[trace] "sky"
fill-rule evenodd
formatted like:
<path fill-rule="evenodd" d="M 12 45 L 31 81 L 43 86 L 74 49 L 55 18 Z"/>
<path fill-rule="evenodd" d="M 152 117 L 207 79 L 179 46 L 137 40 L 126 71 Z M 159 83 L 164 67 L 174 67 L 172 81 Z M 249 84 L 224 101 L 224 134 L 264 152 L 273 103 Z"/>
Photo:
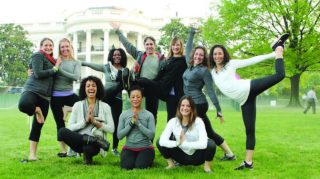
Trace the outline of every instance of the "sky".
<path fill-rule="evenodd" d="M 164 13 L 166 9 L 170 8 L 173 12 L 177 12 L 179 17 L 205 17 L 216 12 L 210 11 L 210 3 L 218 4 L 216 3 L 220 0 L 200 0 L 199 2 L 186 0 L 56 0 L 52 1 L 48 0 L 47 1 L 41 0 L 10 0 L 1 3 L 0 10 L 0 23 L 24 23 L 43 22 L 62 21 L 66 17 L 74 12 L 84 10 L 90 7 L 100 7 L 115 6 L 125 8 L 131 10 L 137 9 L 143 11 L 145 15 L 156 17 L 161 17 Z"/>

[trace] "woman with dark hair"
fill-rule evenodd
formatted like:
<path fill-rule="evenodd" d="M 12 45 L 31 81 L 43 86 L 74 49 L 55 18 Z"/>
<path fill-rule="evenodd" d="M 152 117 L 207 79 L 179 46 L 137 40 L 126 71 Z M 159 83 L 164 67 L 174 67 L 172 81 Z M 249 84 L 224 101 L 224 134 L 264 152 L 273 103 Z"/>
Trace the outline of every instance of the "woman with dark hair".
<path fill-rule="evenodd" d="M 176 112 L 176 107 L 180 98 L 184 95 L 183 88 L 182 74 L 186 70 L 187 66 L 186 61 L 184 54 L 184 50 L 183 43 L 182 39 L 176 37 L 171 40 L 170 48 L 167 60 L 163 60 L 160 65 L 160 69 L 158 74 L 156 78 L 152 80 L 142 77 L 136 80 L 135 82 L 143 87 L 146 97 L 151 96 L 156 96 L 160 99 L 166 102 L 167 112 L 167 121 L 174 117 Z"/>
<path fill-rule="evenodd" d="M 160 69 L 160 63 L 163 59 L 163 57 L 160 53 L 156 52 L 156 39 L 150 36 L 145 37 L 143 41 L 145 50 L 143 51 L 138 50 L 132 43 L 130 43 L 120 30 L 120 23 L 110 23 L 113 29 L 118 36 L 120 41 L 123 45 L 128 53 L 135 59 L 134 72 L 137 77 L 144 77 L 152 80 L 156 78 Z M 157 112 L 158 108 L 159 100 L 157 96 L 146 96 L 145 103 L 146 109 L 151 112 L 154 116 L 156 121 L 157 117 Z M 126 78 L 123 79 L 123 84 L 126 89 L 130 88 L 130 83 L 129 81 L 130 77 L 126 77 L 130 72 L 126 71 L 123 74 Z"/>
<path fill-rule="evenodd" d="M 249 169 L 253 169 L 253 156 L 255 144 L 255 132 L 256 110 L 256 97 L 265 90 L 278 83 L 285 77 L 285 73 L 283 59 L 283 46 L 290 34 L 284 34 L 276 41 L 272 47 L 275 52 L 265 55 L 258 56 L 245 60 L 230 60 L 230 55 L 224 46 L 220 45 L 214 45 L 211 49 L 209 59 L 213 66 L 211 73 L 215 84 L 224 95 L 240 103 L 242 111 L 242 116 L 246 130 L 246 155 L 245 159 L 236 170 Z M 252 80 L 236 79 L 236 69 L 244 67 L 258 63 L 267 59 L 276 57 L 275 66 L 276 73 L 272 75 L 257 79 Z"/>
<path fill-rule="evenodd" d="M 86 66 L 91 68 L 97 71 L 103 72 L 105 77 L 105 96 L 103 99 L 104 102 L 108 103 L 111 107 L 112 114 L 114 122 L 115 128 L 116 130 L 117 128 L 119 120 L 119 117 L 122 111 L 122 104 L 123 106 L 122 97 L 122 84 L 121 86 L 117 79 L 118 77 L 119 79 L 119 75 L 124 68 L 126 68 L 127 64 L 127 58 L 126 54 L 124 50 L 120 48 L 116 48 L 118 49 L 111 49 L 109 52 L 108 59 L 108 63 L 103 65 L 101 64 L 97 64 L 86 62 L 82 62 L 82 66 Z M 115 131 L 113 134 L 113 143 L 112 152 L 115 156 L 119 156 L 119 154 L 118 149 L 117 151 L 119 141 L 117 137 L 117 132 Z"/>
<path fill-rule="evenodd" d="M 204 171 L 211 174 L 211 162 L 215 156 L 216 146 L 213 140 L 207 138 L 205 126 L 202 119 L 197 116 L 196 105 L 190 96 L 183 96 L 180 100 L 178 104 L 176 113 L 176 117 L 170 120 L 167 124 L 157 143 L 157 146 L 160 152 L 164 157 L 167 161 L 168 165 L 165 169 L 170 169 L 175 167 L 174 160 L 183 165 L 200 165 L 204 163 Z M 175 140 L 170 139 L 173 133 Z"/>
<path fill-rule="evenodd" d="M 130 170 L 136 168 L 141 169 L 151 167 L 152 164 L 155 157 L 155 153 L 154 148 L 152 144 L 152 139 L 154 138 L 155 130 L 155 122 L 152 113 L 142 108 L 143 94 L 141 87 L 135 85 L 130 88 L 129 93 L 130 101 L 131 105 L 131 109 L 123 112 L 120 116 L 118 128 L 118 138 L 121 139 L 126 137 L 126 142 L 121 152 L 120 157 L 120 167 L 124 169 Z"/>
<path fill-rule="evenodd" d="M 183 75 L 184 91 L 185 94 L 191 96 L 196 105 L 198 115 L 203 121 L 205 125 L 205 128 L 207 132 L 208 138 L 212 139 L 219 147 L 223 149 L 225 154 L 220 160 L 226 161 L 227 160 L 235 160 L 236 158 L 224 139 L 218 134 L 214 131 L 211 125 L 209 118 L 206 114 L 209 106 L 205 95 L 202 90 L 204 86 L 206 86 L 207 92 L 212 102 L 216 109 L 217 113 L 217 117 L 219 117 L 221 122 L 224 122 L 224 119 L 222 115 L 220 105 L 213 88 L 213 81 L 210 73 L 206 48 L 202 46 L 198 46 L 193 49 L 190 57 L 189 66 Z"/>
<path fill-rule="evenodd" d="M 55 76 L 52 97 L 50 103 L 51 109 L 56 123 L 57 129 L 57 135 L 60 128 L 65 127 L 65 123 L 64 119 L 63 108 L 65 106 L 73 106 L 75 102 L 79 101 L 78 97 L 73 91 L 73 82 L 80 80 L 80 72 L 81 62 L 75 59 L 73 55 L 73 48 L 69 40 L 64 38 L 59 41 L 59 57 L 57 61 L 61 62 L 59 66 L 57 75 Z M 67 157 L 67 152 L 66 145 L 58 138 L 59 144 L 60 142 L 61 152 L 57 154 L 59 158 L 60 157 Z"/>
<path fill-rule="evenodd" d="M 59 131 L 59 138 L 64 142 L 74 151 L 78 153 L 83 153 L 84 159 L 84 164 L 88 165 L 92 164 L 92 157 L 98 154 L 101 148 L 106 151 L 109 149 L 109 142 L 105 141 L 106 133 L 114 133 L 114 125 L 112 117 L 111 110 L 109 105 L 101 101 L 104 96 L 104 92 L 103 85 L 100 79 L 96 77 L 92 76 L 88 76 L 87 78 L 83 79 L 80 85 L 79 95 L 80 101 L 74 104 L 67 128 L 61 128 Z"/>
<path fill-rule="evenodd" d="M 30 116 L 34 115 L 33 119 L 32 126 L 29 137 L 30 143 L 30 150 L 28 159 L 25 159 L 20 162 L 37 161 L 37 146 L 40 138 L 41 132 L 42 127 L 44 123 L 48 113 L 49 105 L 50 98 L 52 94 L 52 90 L 54 79 L 54 75 L 57 73 L 59 64 L 60 62 L 56 62 L 53 57 L 53 41 L 49 38 L 43 38 L 40 43 L 40 51 L 36 52 L 31 56 L 31 60 L 29 64 L 29 67 L 33 72 L 29 77 L 24 86 L 24 91 L 21 95 L 18 106 L 20 111 Z"/>

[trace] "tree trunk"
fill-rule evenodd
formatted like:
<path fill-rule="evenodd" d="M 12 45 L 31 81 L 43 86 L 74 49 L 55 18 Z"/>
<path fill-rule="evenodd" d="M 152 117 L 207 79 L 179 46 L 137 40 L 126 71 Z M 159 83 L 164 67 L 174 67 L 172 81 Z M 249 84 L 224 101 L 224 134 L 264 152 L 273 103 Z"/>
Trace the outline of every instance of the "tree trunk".
<path fill-rule="evenodd" d="M 291 77 L 290 76 L 291 92 L 290 100 L 288 106 L 291 107 L 301 107 L 300 101 L 299 98 L 299 89 L 300 77 L 301 75 L 299 74 L 297 74 L 295 75 Z"/>

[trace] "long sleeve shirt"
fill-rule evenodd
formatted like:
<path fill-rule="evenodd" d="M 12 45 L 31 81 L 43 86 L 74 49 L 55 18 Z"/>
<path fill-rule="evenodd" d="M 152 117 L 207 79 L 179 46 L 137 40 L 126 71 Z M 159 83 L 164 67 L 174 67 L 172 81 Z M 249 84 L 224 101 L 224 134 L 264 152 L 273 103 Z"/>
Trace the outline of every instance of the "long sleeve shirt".
<path fill-rule="evenodd" d="M 71 130 L 72 131 L 78 131 L 82 134 L 83 133 L 85 133 L 92 136 L 98 136 L 102 137 L 106 136 L 103 134 L 108 133 L 113 133 L 114 131 L 114 124 L 110 106 L 108 104 L 101 101 L 98 102 L 99 106 L 99 110 L 98 115 L 96 120 L 102 122 L 102 126 L 101 128 L 97 128 L 93 126 L 92 127 L 89 132 L 88 134 L 86 130 L 82 130 L 84 129 L 91 124 L 86 123 L 86 120 L 84 114 L 84 110 L 83 104 L 85 101 L 83 100 L 79 101 L 74 104 L 67 128 Z"/>
<path fill-rule="evenodd" d="M 152 142 L 150 141 L 154 138 L 155 132 L 155 120 L 151 112 L 148 111 L 144 109 L 138 113 L 138 122 L 136 123 L 132 126 L 130 125 L 130 121 L 132 120 L 134 113 L 130 110 L 125 111 L 120 115 L 117 134 L 119 139 L 121 140 L 122 138 L 126 137 L 126 141 L 125 146 L 129 148 L 142 148 L 152 146 Z"/>
<path fill-rule="evenodd" d="M 63 60 L 61 64 L 60 65 L 56 78 L 55 78 L 53 90 L 56 91 L 72 91 L 73 87 L 73 81 L 75 81 L 80 80 L 81 62 L 77 60 Z"/>
<path fill-rule="evenodd" d="M 200 104 L 207 103 L 207 101 L 205 95 L 202 90 L 205 85 L 210 98 L 212 102 L 216 108 L 217 112 L 221 112 L 221 108 L 220 107 L 219 102 L 215 94 L 213 87 L 213 80 L 208 68 L 202 65 L 198 65 L 196 66 L 187 68 L 183 75 L 184 91 L 185 95 L 190 95 L 196 104 Z"/>
<path fill-rule="evenodd" d="M 207 139 L 208 141 L 207 134 L 205 128 L 205 126 L 201 118 L 197 117 L 194 123 L 191 128 L 188 129 L 185 133 L 185 137 L 184 142 L 180 145 L 178 147 L 178 142 L 170 139 L 171 134 L 173 133 L 174 137 L 178 140 L 180 139 L 181 131 L 183 130 L 182 127 L 180 120 L 178 118 L 174 118 L 169 121 L 166 126 L 160 137 L 159 144 L 164 147 L 171 148 L 179 147 L 182 150 L 187 154 L 190 155 L 194 154 L 195 151 L 201 149 L 205 149 L 207 146 Z"/>
<path fill-rule="evenodd" d="M 261 62 L 267 59 L 273 58 L 275 57 L 275 53 L 273 51 L 272 53 L 264 55 L 257 56 L 249 59 L 243 60 L 230 60 L 224 67 L 221 71 L 217 73 L 215 67 L 211 72 L 214 81 L 216 85 L 224 95 L 240 103 L 240 105 L 243 105 L 246 101 L 249 95 L 250 89 L 250 80 L 244 79 L 238 79 L 236 76 L 236 71 L 238 68 L 242 68 L 248 66 Z"/>
<path fill-rule="evenodd" d="M 145 52 L 137 50 L 137 48 L 129 42 L 127 38 L 124 36 L 120 30 L 116 30 L 116 34 L 118 35 L 120 41 L 123 45 L 128 53 L 139 63 L 141 69 L 140 76 L 143 77 L 150 79 L 154 79 L 157 75 L 159 70 L 160 64 L 160 57 L 156 54 L 152 56 L 151 55 L 147 55 L 144 60 L 144 62 L 142 62 L 142 59 L 145 53 Z"/>

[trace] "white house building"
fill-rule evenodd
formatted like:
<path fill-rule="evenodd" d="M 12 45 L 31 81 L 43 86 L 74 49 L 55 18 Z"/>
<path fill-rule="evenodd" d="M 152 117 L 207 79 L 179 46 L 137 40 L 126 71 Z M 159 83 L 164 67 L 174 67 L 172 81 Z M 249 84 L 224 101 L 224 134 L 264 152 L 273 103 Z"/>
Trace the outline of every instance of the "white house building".
<path fill-rule="evenodd" d="M 161 35 L 159 29 L 166 24 L 170 22 L 170 17 L 168 16 L 156 19 L 147 17 L 140 11 L 130 11 L 126 9 L 113 6 L 108 7 L 97 7 L 89 8 L 83 11 L 73 13 L 60 22 L 35 23 L 21 24 L 29 33 L 28 38 L 34 43 L 34 50 L 38 50 L 41 39 L 47 37 L 53 39 L 55 45 L 55 49 L 54 53 L 56 58 L 58 51 L 58 46 L 59 40 L 65 37 L 70 39 L 74 48 L 75 58 L 82 61 L 104 64 L 107 62 L 108 52 L 113 45 L 117 48 L 122 46 L 118 39 L 118 37 L 110 25 L 111 22 L 116 22 L 121 24 L 120 29 L 128 39 L 132 43 L 140 50 L 143 50 L 143 38 L 146 36 L 154 36 L 158 41 Z M 82 66 L 81 76 L 84 77 L 90 75 L 94 75 L 103 78 L 103 74 Z M 187 24 L 198 22 L 198 18 L 184 18 L 183 21 Z M 130 67 L 133 61 L 132 57 L 128 54 L 128 66 Z"/>

